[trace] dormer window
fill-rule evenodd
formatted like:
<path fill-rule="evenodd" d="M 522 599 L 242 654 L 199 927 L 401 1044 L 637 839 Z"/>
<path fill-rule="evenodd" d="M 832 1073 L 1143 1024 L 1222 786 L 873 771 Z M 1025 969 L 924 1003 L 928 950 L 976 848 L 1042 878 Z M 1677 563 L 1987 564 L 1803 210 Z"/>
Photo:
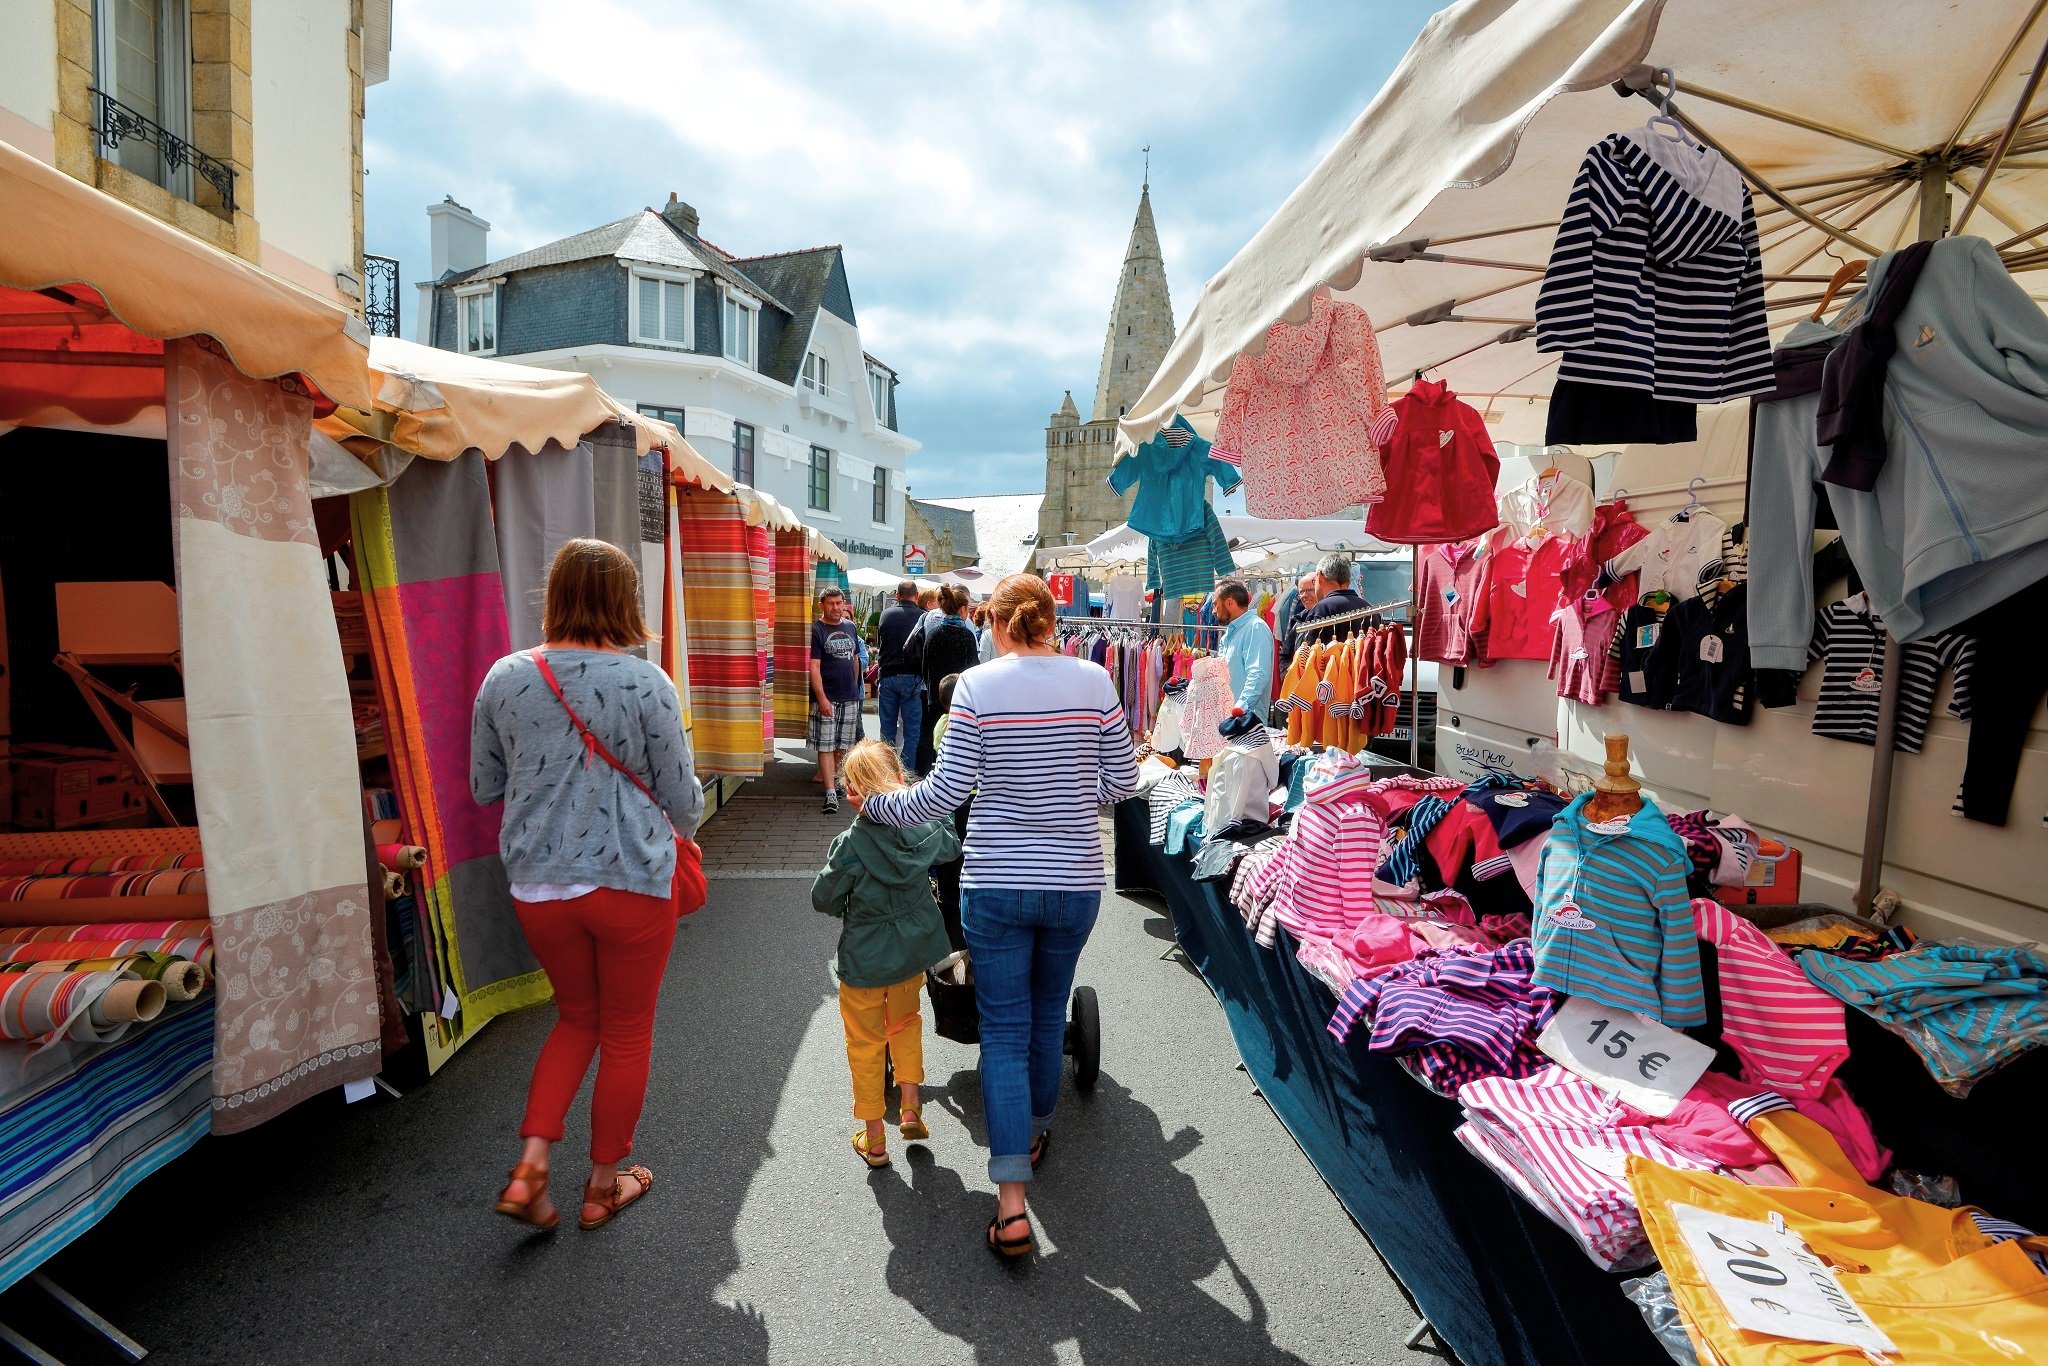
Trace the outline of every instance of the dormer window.
<path fill-rule="evenodd" d="M 694 335 L 693 309 L 694 279 L 686 274 L 635 268 L 631 301 L 631 334 L 638 344 L 691 349 Z"/>
<path fill-rule="evenodd" d="M 750 368 L 757 366 L 758 303 L 727 290 L 723 293 L 722 314 L 722 348 L 725 358 Z"/>
<path fill-rule="evenodd" d="M 457 326 L 457 349 L 467 355 L 494 356 L 497 346 L 497 286 L 494 282 L 457 288 L 455 295 Z"/>
<path fill-rule="evenodd" d="M 827 398 L 836 396 L 836 391 L 831 387 L 829 365 L 825 357 L 815 352 L 806 353 L 802 369 L 801 385 Z"/>
<path fill-rule="evenodd" d="M 867 370 L 871 401 L 877 424 L 883 427 L 893 427 L 890 397 L 893 375 L 881 366 L 870 364 Z"/>

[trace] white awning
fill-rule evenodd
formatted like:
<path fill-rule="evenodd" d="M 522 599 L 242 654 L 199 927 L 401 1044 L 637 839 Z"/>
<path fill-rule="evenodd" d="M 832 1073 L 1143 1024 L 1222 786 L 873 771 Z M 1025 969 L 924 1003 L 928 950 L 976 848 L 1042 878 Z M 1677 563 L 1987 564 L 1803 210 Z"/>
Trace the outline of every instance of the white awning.
<path fill-rule="evenodd" d="M 1274 322 L 1305 319 L 1316 291 L 1360 305 L 1374 322 L 1391 386 L 1425 368 L 1497 420 L 1496 439 L 1537 440 L 1557 361 L 1526 338 L 1501 343 L 1528 323 L 1559 215 L 1587 148 L 1609 133 L 1641 126 L 1654 110 L 1645 99 L 1617 97 L 1616 80 L 1642 85 L 1655 67 L 1674 71 L 1677 113 L 1797 206 L 1796 212 L 1755 191 L 1774 330 L 1810 312 L 1838 264 L 1898 247 L 1918 236 L 1920 168 L 1947 165 L 1958 219 L 2021 99 L 2048 35 L 2048 12 L 2026 0 L 1587 0 L 1468 0 L 1434 16 L 1382 90 L 1259 233 L 1208 284 L 1151 383 L 1120 426 L 1123 443 L 1144 441 L 1179 411 L 1209 432 L 1235 357 L 1259 349 Z M 2025 287 L 2048 298 L 2048 165 L 2039 121 L 2048 93 L 2034 89 L 2021 112 L 2017 139 L 1962 228 L 1999 244 Z"/>

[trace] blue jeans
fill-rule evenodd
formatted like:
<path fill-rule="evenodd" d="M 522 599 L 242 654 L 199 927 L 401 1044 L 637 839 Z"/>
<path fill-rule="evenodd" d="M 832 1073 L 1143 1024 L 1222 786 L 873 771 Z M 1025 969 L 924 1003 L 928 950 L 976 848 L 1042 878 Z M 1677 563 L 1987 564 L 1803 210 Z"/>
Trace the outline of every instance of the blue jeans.
<path fill-rule="evenodd" d="M 878 689 L 878 707 L 881 739 L 899 752 L 906 773 L 916 773 L 916 761 L 923 707 L 921 682 L 915 675 L 897 675 L 880 679 Z"/>
<path fill-rule="evenodd" d="M 980 1073 L 990 1154 L 989 1177 L 997 1183 L 1031 1181 L 1029 1149 L 1035 1135 L 1050 1125 L 1062 1079 L 1068 1002 L 1079 957 L 1097 918 L 1100 891 L 1050 891 L 969 887 L 963 889 L 963 926 L 972 963 L 980 1025 Z"/>

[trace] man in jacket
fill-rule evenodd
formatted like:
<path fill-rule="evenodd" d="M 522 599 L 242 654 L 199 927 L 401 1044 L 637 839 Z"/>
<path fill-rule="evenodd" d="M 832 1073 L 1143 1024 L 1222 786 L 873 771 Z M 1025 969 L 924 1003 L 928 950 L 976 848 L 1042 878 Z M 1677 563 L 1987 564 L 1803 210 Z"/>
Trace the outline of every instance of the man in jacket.
<path fill-rule="evenodd" d="M 895 603 L 882 613 L 878 627 L 879 661 L 878 707 L 881 739 L 899 751 L 906 773 L 916 773 L 915 758 L 922 717 L 921 651 L 911 641 L 921 619 L 915 584 L 906 580 L 897 585 Z"/>
<path fill-rule="evenodd" d="M 1226 579 L 1216 588 L 1213 599 L 1216 616 L 1225 626 L 1218 649 L 1229 665 L 1232 694 L 1237 707 L 1263 724 L 1271 708 L 1274 658 L 1274 639 L 1264 620 L 1250 610 L 1250 595 L 1245 583 Z"/>
<path fill-rule="evenodd" d="M 1331 552 L 1318 561 L 1316 573 L 1318 596 L 1314 606 L 1297 614 L 1290 626 L 1287 651 L 1281 667 L 1284 671 L 1303 641 L 1306 630 L 1318 621 L 1363 609 L 1369 605 L 1351 587 L 1352 565 L 1344 555 Z M 1316 633 L 1317 638 L 1344 639 L 1367 622 L 1363 619 Z"/>

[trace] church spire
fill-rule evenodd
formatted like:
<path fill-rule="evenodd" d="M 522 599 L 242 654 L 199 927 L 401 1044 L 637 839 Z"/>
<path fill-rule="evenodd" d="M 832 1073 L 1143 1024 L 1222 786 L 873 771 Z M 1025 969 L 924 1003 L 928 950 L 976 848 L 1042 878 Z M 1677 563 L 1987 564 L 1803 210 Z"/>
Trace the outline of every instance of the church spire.
<path fill-rule="evenodd" d="M 1117 420 L 1137 400 L 1168 351 L 1174 336 L 1174 325 L 1162 255 L 1149 196 L 1149 164 L 1116 290 L 1095 391 L 1092 421 Z"/>

